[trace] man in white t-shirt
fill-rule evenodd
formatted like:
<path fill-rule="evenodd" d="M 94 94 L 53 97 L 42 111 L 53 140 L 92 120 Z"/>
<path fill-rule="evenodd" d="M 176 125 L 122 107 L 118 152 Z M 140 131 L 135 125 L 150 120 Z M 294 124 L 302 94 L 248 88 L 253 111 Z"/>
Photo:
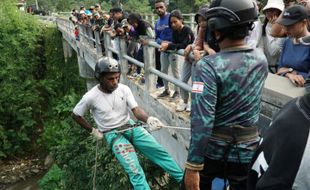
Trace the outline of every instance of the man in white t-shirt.
<path fill-rule="evenodd" d="M 150 189 L 135 152 L 136 147 L 141 153 L 161 167 L 174 178 L 179 182 L 182 180 L 183 176 L 182 170 L 173 159 L 154 138 L 142 127 L 137 127 L 118 133 L 117 129 L 133 125 L 134 121 L 129 118 L 129 108 L 135 117 L 139 120 L 147 123 L 152 131 L 160 129 L 163 125 L 159 119 L 147 115 L 138 105 L 131 91 L 127 85 L 119 84 L 120 72 L 120 67 L 118 62 L 110 58 L 106 57 L 98 60 L 95 69 L 95 77 L 100 83 L 86 93 L 73 110 L 73 119 L 98 139 L 103 139 L 103 134 L 116 157 L 129 176 L 132 185 L 134 189 Z M 97 125 L 97 128 L 93 128 L 83 117 L 87 110 L 90 110 Z"/>

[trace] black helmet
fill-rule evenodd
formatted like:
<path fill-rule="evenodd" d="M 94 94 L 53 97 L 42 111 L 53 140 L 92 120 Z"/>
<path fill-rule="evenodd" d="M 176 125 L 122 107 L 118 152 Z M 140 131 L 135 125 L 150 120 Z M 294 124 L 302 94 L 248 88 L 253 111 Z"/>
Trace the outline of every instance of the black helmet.
<path fill-rule="evenodd" d="M 206 12 L 206 16 L 208 21 L 208 27 L 211 31 L 224 29 L 239 26 L 248 25 L 252 25 L 252 24 L 258 17 L 256 7 L 252 1 L 253 0 L 233 0 L 235 1 L 227 0 L 213 0 L 210 6 L 210 9 Z"/>
<path fill-rule="evenodd" d="M 102 73 L 110 73 L 119 72 L 121 71 L 119 63 L 114 59 L 107 57 L 103 57 L 98 60 L 95 67 L 95 78 L 98 79 Z"/>

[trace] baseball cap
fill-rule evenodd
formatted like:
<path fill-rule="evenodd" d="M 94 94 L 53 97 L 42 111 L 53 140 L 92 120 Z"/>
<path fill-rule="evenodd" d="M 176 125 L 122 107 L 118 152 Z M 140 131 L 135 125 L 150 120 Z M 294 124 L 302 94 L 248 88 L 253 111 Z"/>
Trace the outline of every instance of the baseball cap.
<path fill-rule="evenodd" d="M 94 12 L 93 14 L 94 18 L 95 16 L 99 16 L 101 15 L 97 12 Z"/>
<path fill-rule="evenodd" d="M 283 0 L 268 0 L 267 4 L 266 5 L 263 9 L 262 11 L 264 12 L 269 9 L 277 9 L 281 11 L 281 12 L 283 11 L 285 6 Z"/>
<path fill-rule="evenodd" d="M 294 24 L 298 22 L 308 18 L 308 16 L 307 9 L 304 7 L 300 5 L 295 5 L 290 7 L 285 10 L 280 18 L 277 22 L 282 25 L 285 26 L 293 25 Z"/>

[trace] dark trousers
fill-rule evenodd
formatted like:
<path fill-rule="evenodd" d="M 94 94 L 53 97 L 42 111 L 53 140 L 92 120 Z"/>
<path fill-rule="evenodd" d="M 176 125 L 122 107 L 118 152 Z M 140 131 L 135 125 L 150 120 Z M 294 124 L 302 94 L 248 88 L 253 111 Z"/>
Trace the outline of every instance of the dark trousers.
<path fill-rule="evenodd" d="M 212 182 L 216 177 L 225 179 L 226 178 L 229 184 L 230 188 L 230 190 L 246 190 L 247 180 L 248 168 L 248 164 L 235 163 L 227 162 L 226 164 L 223 162 L 218 160 L 214 160 L 207 158 L 205 158 L 204 168 L 200 173 L 200 189 L 203 190 L 211 190 L 212 188 Z M 184 180 L 181 186 L 181 190 L 185 190 L 185 187 Z"/>
<path fill-rule="evenodd" d="M 143 47 L 142 44 L 138 50 L 137 54 L 136 55 L 136 59 L 141 62 L 144 62 L 143 51 Z M 137 74 L 140 74 L 141 72 L 141 67 L 137 66 L 137 71 L 136 69 Z"/>
<path fill-rule="evenodd" d="M 155 64 L 156 68 L 155 66 L 156 70 L 162 71 L 161 70 L 160 55 L 160 53 L 158 49 L 156 47 L 155 52 L 155 59 L 156 65 Z M 157 80 L 157 84 L 161 86 L 164 86 L 162 78 L 158 77 Z"/>

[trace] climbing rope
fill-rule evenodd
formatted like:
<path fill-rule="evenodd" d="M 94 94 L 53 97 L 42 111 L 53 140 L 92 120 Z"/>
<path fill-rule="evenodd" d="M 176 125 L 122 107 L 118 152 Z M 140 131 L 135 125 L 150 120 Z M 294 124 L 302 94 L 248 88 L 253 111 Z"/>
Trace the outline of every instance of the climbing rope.
<path fill-rule="evenodd" d="M 96 190 L 96 179 L 97 165 L 98 153 L 99 141 L 97 138 L 96 144 L 96 148 L 95 159 L 95 163 L 93 175 L 93 190 Z"/>
<path fill-rule="evenodd" d="M 97 167 L 98 153 L 99 145 L 99 141 L 97 138 L 96 143 L 95 159 L 95 163 L 93 171 L 93 190 L 96 190 L 96 179 Z M 126 129 L 118 130 L 113 130 L 108 132 L 104 132 L 105 134 L 112 133 L 121 133 L 126 131 L 131 130 L 136 127 L 138 127 L 138 126 L 138 124 L 137 124 L 127 128 Z M 183 130 L 190 130 L 190 128 L 181 127 L 171 126 L 162 126 L 162 128 L 178 129 Z M 139 125 L 140 126 L 145 127 L 143 128 L 150 127 L 147 125 Z"/>
<path fill-rule="evenodd" d="M 189 128 L 182 127 L 170 126 L 163 126 L 163 128 L 169 128 L 174 129 L 187 130 L 192 130 Z"/>

